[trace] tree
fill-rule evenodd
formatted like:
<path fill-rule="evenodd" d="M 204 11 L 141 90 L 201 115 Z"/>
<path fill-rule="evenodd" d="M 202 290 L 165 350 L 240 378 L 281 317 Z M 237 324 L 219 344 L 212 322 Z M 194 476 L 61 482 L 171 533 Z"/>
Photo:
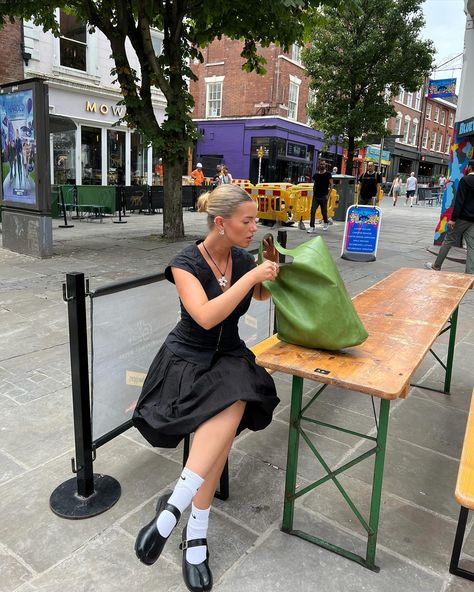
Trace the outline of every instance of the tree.
<path fill-rule="evenodd" d="M 188 79 L 196 79 L 189 65 L 195 59 L 203 60 L 200 49 L 224 35 L 245 41 L 241 56 L 245 59 L 244 70 L 264 73 L 264 60 L 257 54 L 257 44 L 264 46 L 276 41 L 287 50 L 292 43 L 302 39 L 309 6 L 316 7 L 331 0 L 260 0 L 256 3 L 245 0 L 120 0 L 3 0 L 0 6 L 0 17 L 20 17 L 29 19 L 58 35 L 59 31 L 53 12 L 56 7 L 63 8 L 89 24 L 92 29 L 98 29 L 109 39 L 115 64 L 113 72 L 120 86 L 126 111 L 124 119 L 130 127 L 138 129 L 162 154 L 164 169 L 164 205 L 163 230 L 166 237 L 182 237 L 184 232 L 181 191 L 181 174 L 188 152 L 198 136 L 190 115 L 194 102 L 188 90 Z M 151 87 L 160 88 L 167 102 L 165 121 L 161 125 L 157 122 L 152 105 Z M 152 44 L 151 31 L 152 27 L 164 32 L 162 55 L 156 55 Z M 128 39 L 136 53 L 140 66 L 140 73 L 132 69 L 125 48 Z"/>
<path fill-rule="evenodd" d="M 303 62 L 311 79 L 310 87 L 313 91 L 314 101 L 309 108 L 309 114 L 315 128 L 324 132 L 327 138 L 342 137 L 347 147 L 348 154 L 347 169 L 351 173 L 356 142 L 364 145 L 387 134 L 385 121 L 395 113 L 390 99 L 403 87 L 412 93 L 420 88 L 431 68 L 434 52 L 433 43 L 419 38 L 424 22 L 421 6 L 423 0 L 355 0 L 351 3 L 343 3 L 338 7 L 327 5 L 316 13 L 317 26 L 311 47 L 302 52 Z"/>

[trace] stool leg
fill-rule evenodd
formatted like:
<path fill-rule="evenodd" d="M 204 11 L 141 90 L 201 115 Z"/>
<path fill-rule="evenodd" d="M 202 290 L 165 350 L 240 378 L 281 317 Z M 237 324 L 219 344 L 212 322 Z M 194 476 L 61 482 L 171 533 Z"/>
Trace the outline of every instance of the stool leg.
<path fill-rule="evenodd" d="M 455 538 L 453 548 L 449 570 L 450 574 L 459 575 L 459 561 L 462 548 L 469 510 L 465 507 L 461 506 Z M 470 579 L 474 579 L 474 574 L 472 574 Z"/>
<path fill-rule="evenodd" d="M 299 430 L 302 400 L 303 379 L 294 375 L 292 385 L 292 394 L 290 416 L 288 447 L 285 488 L 283 520 L 282 525 L 282 531 L 286 532 L 290 532 L 293 526 L 294 508 L 294 502 L 295 498 L 298 456 L 299 440 Z"/>

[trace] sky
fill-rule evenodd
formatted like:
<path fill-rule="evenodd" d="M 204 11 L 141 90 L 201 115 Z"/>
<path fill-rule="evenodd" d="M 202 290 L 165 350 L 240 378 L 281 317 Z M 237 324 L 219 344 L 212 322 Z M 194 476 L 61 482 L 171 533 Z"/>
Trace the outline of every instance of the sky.
<path fill-rule="evenodd" d="M 462 52 L 464 43 L 464 34 L 466 22 L 466 18 L 464 12 L 464 0 L 426 0 L 423 4 L 423 10 L 426 22 L 422 37 L 433 41 L 436 49 L 435 64 L 440 64 Z M 439 79 L 455 77 L 459 79 L 462 71 L 449 69 L 444 71 L 435 72 L 433 78 Z M 445 68 L 453 65 L 458 66 L 462 66 L 462 57 L 456 60 L 443 68 Z"/>

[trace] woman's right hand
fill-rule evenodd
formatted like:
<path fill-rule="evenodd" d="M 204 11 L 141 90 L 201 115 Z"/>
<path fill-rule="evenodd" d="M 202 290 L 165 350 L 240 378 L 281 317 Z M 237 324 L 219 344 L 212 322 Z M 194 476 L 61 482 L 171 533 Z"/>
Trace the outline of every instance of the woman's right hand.
<path fill-rule="evenodd" d="M 278 263 L 269 260 L 265 260 L 259 265 L 250 272 L 254 274 L 255 284 L 260 283 L 264 281 L 274 281 L 278 274 L 279 268 Z"/>

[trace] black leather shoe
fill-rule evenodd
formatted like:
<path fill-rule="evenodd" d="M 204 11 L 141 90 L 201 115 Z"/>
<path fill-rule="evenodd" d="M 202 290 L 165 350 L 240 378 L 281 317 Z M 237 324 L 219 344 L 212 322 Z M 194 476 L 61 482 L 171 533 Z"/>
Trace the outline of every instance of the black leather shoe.
<path fill-rule="evenodd" d="M 189 563 L 186 559 L 186 549 L 191 547 L 202 546 L 207 546 L 207 539 L 200 539 L 186 540 L 186 534 L 187 528 L 185 527 L 182 534 L 182 542 L 179 547 L 183 551 L 182 564 L 182 569 L 183 577 L 186 587 L 192 592 L 207 592 L 211 590 L 213 585 L 213 577 L 208 563 L 209 557 L 209 552 L 207 549 L 207 558 L 201 563 L 196 565 Z"/>
<path fill-rule="evenodd" d="M 152 565 L 159 557 L 168 538 L 161 536 L 156 525 L 156 521 L 160 513 L 164 510 L 170 511 L 175 517 L 177 524 L 181 516 L 180 511 L 174 506 L 167 503 L 171 493 L 167 493 L 159 498 L 156 509 L 156 514 L 152 521 L 145 526 L 139 531 L 135 544 L 135 551 L 138 558 L 141 562 L 147 565 Z"/>

